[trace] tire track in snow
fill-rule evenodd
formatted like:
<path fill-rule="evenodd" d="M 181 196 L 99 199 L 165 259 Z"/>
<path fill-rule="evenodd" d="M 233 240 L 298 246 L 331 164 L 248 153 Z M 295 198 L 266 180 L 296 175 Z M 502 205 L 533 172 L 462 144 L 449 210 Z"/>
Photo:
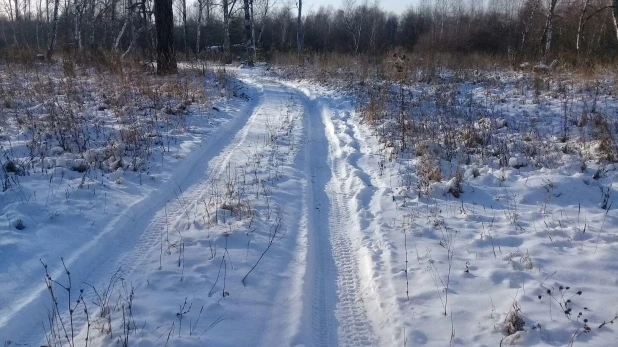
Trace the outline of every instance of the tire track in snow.
<path fill-rule="evenodd" d="M 329 239 L 330 203 L 325 189 L 330 177 L 330 169 L 326 160 L 328 153 L 328 143 L 325 136 L 320 115 L 315 113 L 314 105 L 305 102 L 306 111 L 305 117 L 308 140 L 305 150 L 308 176 L 310 180 L 307 198 L 308 202 L 308 241 L 307 268 L 306 275 L 311 277 L 306 279 L 307 286 L 305 289 L 311 302 L 310 311 L 305 313 L 310 322 L 312 329 L 306 340 L 313 341 L 314 346 L 337 346 L 337 321 L 335 315 L 337 289 L 335 280 L 337 275 Z"/>
<path fill-rule="evenodd" d="M 378 312 L 379 319 L 374 319 L 375 326 L 381 338 L 381 343 L 386 346 L 400 345 L 405 319 L 393 313 L 392 308 L 400 308 L 406 304 L 399 299 L 390 276 L 395 273 L 396 263 L 393 258 L 393 246 L 389 239 L 389 233 L 394 231 L 384 219 L 383 211 L 397 209 L 396 204 L 391 200 L 392 191 L 387 181 L 390 170 L 380 175 L 378 157 L 374 155 L 374 149 L 380 149 L 379 145 L 371 133 L 362 124 L 357 114 L 346 113 L 340 117 L 333 117 L 333 127 L 347 150 L 346 162 L 350 168 L 350 174 L 345 178 L 355 189 L 347 192 L 357 212 L 353 216 L 362 241 L 362 266 L 369 285 L 368 289 L 369 293 L 374 299 L 374 312 Z"/>
<path fill-rule="evenodd" d="M 379 343 L 369 319 L 362 295 L 363 291 L 361 279 L 359 275 L 359 261 L 357 251 L 352 244 L 348 229 L 356 227 L 350 222 L 352 212 L 346 200 L 344 183 L 341 177 L 348 174 L 343 151 L 335 134 L 328 109 L 319 102 L 307 101 L 307 109 L 312 110 L 307 116 L 309 124 L 308 128 L 311 148 L 306 150 L 310 157 L 312 185 L 310 192 L 313 205 L 309 226 L 309 243 L 308 268 L 313 269 L 313 287 L 306 290 L 311 291 L 312 308 L 310 318 L 313 329 L 314 344 L 321 346 L 375 346 Z"/>
<path fill-rule="evenodd" d="M 359 274 L 359 264 L 355 250 L 352 249 L 350 240 L 347 231 L 350 227 L 349 223 L 350 219 L 349 210 L 345 199 L 333 180 L 329 196 L 331 201 L 330 216 L 330 240 L 332 247 L 334 260 L 338 271 L 337 276 L 337 295 L 338 299 L 336 314 L 339 324 L 338 330 L 339 346 L 377 346 L 377 340 L 370 323 L 362 296 L 361 281 Z"/>
<path fill-rule="evenodd" d="M 390 274 L 395 274 L 398 268 L 406 268 L 397 263 L 396 254 L 396 249 L 391 242 L 393 230 L 385 220 L 383 211 L 397 209 L 397 205 L 392 199 L 392 183 L 388 182 L 392 177 L 389 169 L 380 175 L 378 159 L 374 153 L 375 149 L 380 150 L 380 146 L 374 135 L 362 122 L 357 113 L 352 116 L 348 115 L 341 119 L 342 125 L 358 145 L 351 157 L 350 164 L 367 175 L 362 179 L 373 187 L 370 199 L 366 199 L 360 208 L 366 213 L 359 220 L 366 226 L 364 246 L 368 250 L 369 254 L 366 258 L 368 262 L 367 269 L 371 278 L 375 279 L 373 291 L 381 307 L 386 307 L 399 312 L 385 316 L 379 327 L 384 344 L 388 340 L 390 345 L 401 345 L 406 323 L 405 311 L 411 308 L 410 302 L 399 298 Z"/>
<path fill-rule="evenodd" d="M 243 121 L 244 127 L 231 136 L 232 140 L 219 154 L 206 161 L 208 165 L 207 171 L 197 171 L 204 179 L 200 179 L 180 192 L 155 214 L 142 236 L 135 249 L 129 251 L 120 264 L 127 274 L 135 270 L 149 252 L 157 247 L 161 241 L 161 233 L 169 227 L 170 233 L 180 232 L 189 211 L 195 211 L 198 205 L 202 203 L 203 198 L 208 189 L 212 185 L 214 180 L 218 180 L 225 170 L 232 156 L 237 149 L 245 145 L 249 131 L 253 128 L 257 116 L 265 104 L 266 100 L 262 92 L 258 104 L 245 114 L 251 116 Z"/>

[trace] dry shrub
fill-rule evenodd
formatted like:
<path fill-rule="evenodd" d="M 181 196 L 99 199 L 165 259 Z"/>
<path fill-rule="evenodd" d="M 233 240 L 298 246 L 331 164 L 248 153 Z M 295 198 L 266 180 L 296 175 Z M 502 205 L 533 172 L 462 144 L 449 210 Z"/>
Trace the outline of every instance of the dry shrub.
<path fill-rule="evenodd" d="M 365 105 L 361 107 L 361 113 L 363 121 L 367 122 L 371 124 L 379 123 L 386 115 L 387 95 L 384 93 L 380 93 L 378 94 L 374 94 L 370 96 L 369 102 Z"/>
<path fill-rule="evenodd" d="M 429 155 L 424 155 L 417 164 L 417 168 L 418 186 L 419 194 L 426 195 L 430 194 L 431 188 L 431 182 L 442 182 L 442 175 L 441 170 L 439 166 L 439 160 L 432 159 Z"/>
<path fill-rule="evenodd" d="M 22 47 L 11 46 L 0 49 L 0 62 L 4 63 L 9 65 L 16 64 L 28 69 L 33 68 L 39 59 L 37 57 L 41 52 L 31 48 L 27 47 Z"/>
<path fill-rule="evenodd" d="M 449 192 L 453 197 L 458 198 L 460 197 L 461 193 L 463 193 L 462 183 L 463 181 L 463 172 L 460 167 L 457 167 L 455 175 L 455 178 L 453 186 L 449 189 Z"/>
<path fill-rule="evenodd" d="M 475 148 L 479 146 L 483 146 L 484 142 L 484 138 L 478 130 L 471 128 L 463 128 L 458 135 L 463 141 L 463 142 L 467 148 Z"/>
<path fill-rule="evenodd" d="M 46 170 L 50 168 L 46 158 L 61 155 L 66 152 L 85 160 L 73 168 L 77 171 L 85 171 L 89 168 L 97 168 L 104 171 L 117 169 L 119 165 L 126 169 L 140 170 L 153 154 L 155 146 L 165 151 L 176 136 L 186 130 L 186 115 L 189 105 L 195 103 L 206 104 L 202 73 L 189 71 L 176 75 L 163 77 L 145 74 L 141 66 L 127 63 L 120 74 L 109 71 L 102 71 L 90 65 L 84 66 L 74 62 L 69 54 L 66 60 L 56 64 L 37 64 L 34 69 L 27 65 L 14 64 L 0 66 L 0 91 L 6 91 L 1 99 L 0 118 L 6 122 L 6 137 L 18 132 L 25 133 L 30 139 L 25 149 L 9 161 L 17 163 L 19 158 L 26 156 L 31 159 L 27 170 Z M 5 187 L 12 184 L 10 179 L 14 174 L 0 175 Z"/>
<path fill-rule="evenodd" d="M 593 140 L 598 141 L 598 151 L 601 158 L 608 161 L 613 162 L 617 161 L 616 145 L 612 135 L 611 128 L 609 122 L 606 117 L 601 114 L 596 114 L 592 120 L 592 134 Z"/>
<path fill-rule="evenodd" d="M 223 203 L 220 207 L 221 210 L 229 211 L 231 215 L 236 217 L 239 220 L 251 217 L 253 211 L 251 207 L 248 203 Z"/>
<path fill-rule="evenodd" d="M 512 335 L 520 331 L 524 331 L 525 321 L 521 309 L 520 305 L 515 301 L 513 304 L 511 309 L 506 318 L 504 322 L 504 334 L 508 336 Z"/>

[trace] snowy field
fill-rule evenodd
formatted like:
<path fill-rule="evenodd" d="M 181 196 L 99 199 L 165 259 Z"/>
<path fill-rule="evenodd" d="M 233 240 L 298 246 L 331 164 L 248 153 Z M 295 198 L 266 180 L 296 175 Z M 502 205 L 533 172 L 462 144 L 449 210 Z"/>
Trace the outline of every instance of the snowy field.
<path fill-rule="evenodd" d="M 437 71 L 429 77 L 422 72 L 404 84 L 379 81 L 343 83 L 337 75 L 321 84 L 284 70 L 226 68 L 226 72 L 187 72 L 182 82 L 127 79 L 118 91 L 116 77 L 42 78 L 30 89 L 34 77 L 2 71 L 2 90 L 19 90 L 2 100 L 2 190 L 0 201 L 0 340 L 7 346 L 425 346 L 618 346 L 614 323 L 618 316 L 618 219 L 614 207 L 618 124 L 615 80 L 501 71 Z"/>

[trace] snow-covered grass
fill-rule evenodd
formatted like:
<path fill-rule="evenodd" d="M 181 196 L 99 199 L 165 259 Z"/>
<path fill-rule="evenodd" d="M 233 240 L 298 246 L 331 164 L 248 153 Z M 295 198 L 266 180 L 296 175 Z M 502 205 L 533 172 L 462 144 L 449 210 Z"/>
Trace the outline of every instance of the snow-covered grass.
<path fill-rule="evenodd" d="M 13 343 L 84 346 L 134 345 L 215 346 L 507 346 L 612 346 L 618 341 L 613 325 L 616 315 L 618 221 L 614 206 L 618 127 L 615 77 L 610 74 L 591 76 L 547 72 L 536 74 L 493 67 L 485 69 L 448 69 L 428 64 L 415 68 L 405 59 L 345 66 L 343 58 L 337 65 L 312 70 L 311 60 L 303 67 L 250 68 L 218 67 L 212 73 L 187 63 L 179 76 L 160 78 L 141 73 L 116 75 L 84 70 L 66 78 L 61 70 L 49 72 L 49 82 L 40 83 L 35 70 L 4 72 L 3 88 L 14 94 L 4 108 L 3 168 L 8 188 L 2 193 L 2 216 L 6 221 L 0 232 L 0 340 Z M 21 85 L 45 85 L 46 93 L 10 86 L 20 80 Z"/>
<path fill-rule="evenodd" d="M 63 258 L 72 275 L 75 291 L 86 288 L 85 298 L 92 298 L 90 288 L 82 282 L 92 281 L 91 285 L 99 285 L 97 276 L 110 278 L 117 268 L 110 268 L 120 255 L 139 240 L 140 233 L 131 233 L 131 228 L 144 222 L 138 220 L 141 214 L 147 215 L 151 209 L 181 194 L 183 184 L 191 179 L 191 170 L 199 167 L 208 146 L 213 146 L 237 125 L 238 112 L 246 107 L 247 99 L 240 84 L 231 76 L 220 71 L 186 68 L 178 76 L 156 77 L 136 67 L 125 68 L 120 74 L 85 68 L 67 76 L 60 66 L 43 64 L 34 66 L 11 65 L 0 68 L 0 85 L 3 101 L 0 111 L 2 115 L 1 169 L 2 189 L 0 207 L 3 223 L 0 233 L 0 251 L 3 270 L 0 274 L 0 324 L 3 340 L 19 343 L 28 336 L 35 339 L 50 327 L 45 308 L 53 315 L 54 309 L 44 291 L 42 262 L 46 264 L 53 280 L 61 281 Z M 56 288 L 56 295 L 65 299 L 64 290 Z M 101 263 L 101 255 L 112 256 Z"/>
<path fill-rule="evenodd" d="M 611 326 L 617 317 L 615 266 L 617 261 L 618 235 L 614 202 L 618 127 L 615 75 L 609 74 L 583 77 L 575 74 L 534 74 L 497 69 L 479 70 L 413 69 L 411 65 L 394 82 L 374 77 L 359 80 L 352 66 L 336 70 L 337 77 L 325 80 L 329 88 L 316 93 L 346 93 L 356 100 L 356 113 L 333 121 L 338 138 L 349 146 L 348 163 L 354 168 L 345 181 L 354 188 L 360 223 L 358 237 L 364 240 L 359 248 L 368 269 L 366 276 L 370 294 L 379 304 L 375 313 L 378 331 L 387 331 L 382 340 L 383 345 L 478 345 L 614 345 L 618 339 Z M 311 75 L 297 67 L 281 67 L 278 72 L 290 79 Z M 298 82 L 316 91 L 313 81 Z"/>

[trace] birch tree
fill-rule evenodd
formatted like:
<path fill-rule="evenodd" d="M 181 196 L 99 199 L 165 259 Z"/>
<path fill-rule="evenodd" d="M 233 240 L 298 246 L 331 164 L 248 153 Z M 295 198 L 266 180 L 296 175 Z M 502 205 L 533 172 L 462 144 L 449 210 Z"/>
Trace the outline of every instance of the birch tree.
<path fill-rule="evenodd" d="M 363 24 L 365 13 L 367 9 L 367 0 L 360 6 L 356 6 L 356 0 L 344 0 L 344 19 L 346 26 L 346 28 L 353 40 L 354 54 L 358 54 L 360 46 L 360 42 L 363 31 L 362 33 Z"/>
<path fill-rule="evenodd" d="M 203 11 L 205 3 L 208 0 L 197 0 L 197 16 L 196 37 L 196 45 L 195 50 L 196 60 L 199 59 L 201 34 L 202 22 Z"/>
<path fill-rule="evenodd" d="M 260 22 L 259 34 L 256 38 L 254 33 L 254 54 L 256 50 L 255 45 L 256 47 L 260 41 L 261 43 L 262 36 L 264 32 L 265 25 L 268 17 L 269 11 L 274 4 L 269 1 L 271 0 L 263 0 L 258 3 L 258 12 L 259 18 L 258 22 Z M 255 32 L 256 21 L 254 19 L 254 25 L 253 27 Z M 253 16 L 253 9 L 252 14 Z"/>
<path fill-rule="evenodd" d="M 548 12 L 546 18 L 546 24 L 543 32 L 542 43 L 542 53 L 547 54 L 551 49 L 553 34 L 554 24 L 554 20 L 556 16 L 556 7 L 559 1 L 560 0 L 548 0 Z"/>
<path fill-rule="evenodd" d="M 576 48 L 577 52 L 579 52 L 581 47 L 581 42 L 583 38 L 584 33 L 585 17 L 587 12 L 590 5 L 591 0 L 583 0 L 582 3 L 579 17 L 577 34 L 576 41 Z"/>
<path fill-rule="evenodd" d="M 49 44 L 47 52 L 47 60 L 51 60 L 54 53 L 56 38 L 57 38 L 58 20 L 59 0 L 55 0 L 54 2 L 52 22 L 52 27 L 50 35 Z"/>
<path fill-rule="evenodd" d="M 612 3 L 613 8 L 612 9 L 612 17 L 614 21 L 614 29 L 616 32 L 616 39 L 618 39 L 618 0 L 613 0 Z"/>
<path fill-rule="evenodd" d="M 534 19 L 539 11 L 540 5 L 540 0 L 532 0 L 527 3 L 526 8 L 529 11 L 529 15 L 525 17 L 524 26 L 521 43 L 521 50 L 525 50 L 530 31 L 532 30 Z"/>
<path fill-rule="evenodd" d="M 578 52 L 580 51 L 581 43 L 585 37 L 585 28 L 587 23 L 594 17 L 601 13 L 606 11 L 607 9 L 611 10 L 615 33 L 618 40 L 618 0 L 610 0 L 609 5 L 603 6 L 597 9 L 593 12 L 591 14 L 587 14 L 588 10 L 593 7 L 592 5 L 595 0 L 582 0 L 582 6 L 580 12 L 579 18 L 577 35 L 576 42 L 576 48 Z"/>
<path fill-rule="evenodd" d="M 297 47 L 298 55 L 300 56 L 302 52 L 302 42 L 303 38 L 302 25 L 302 0 L 298 0 L 298 4 L 297 5 L 298 9 L 297 22 Z"/>

